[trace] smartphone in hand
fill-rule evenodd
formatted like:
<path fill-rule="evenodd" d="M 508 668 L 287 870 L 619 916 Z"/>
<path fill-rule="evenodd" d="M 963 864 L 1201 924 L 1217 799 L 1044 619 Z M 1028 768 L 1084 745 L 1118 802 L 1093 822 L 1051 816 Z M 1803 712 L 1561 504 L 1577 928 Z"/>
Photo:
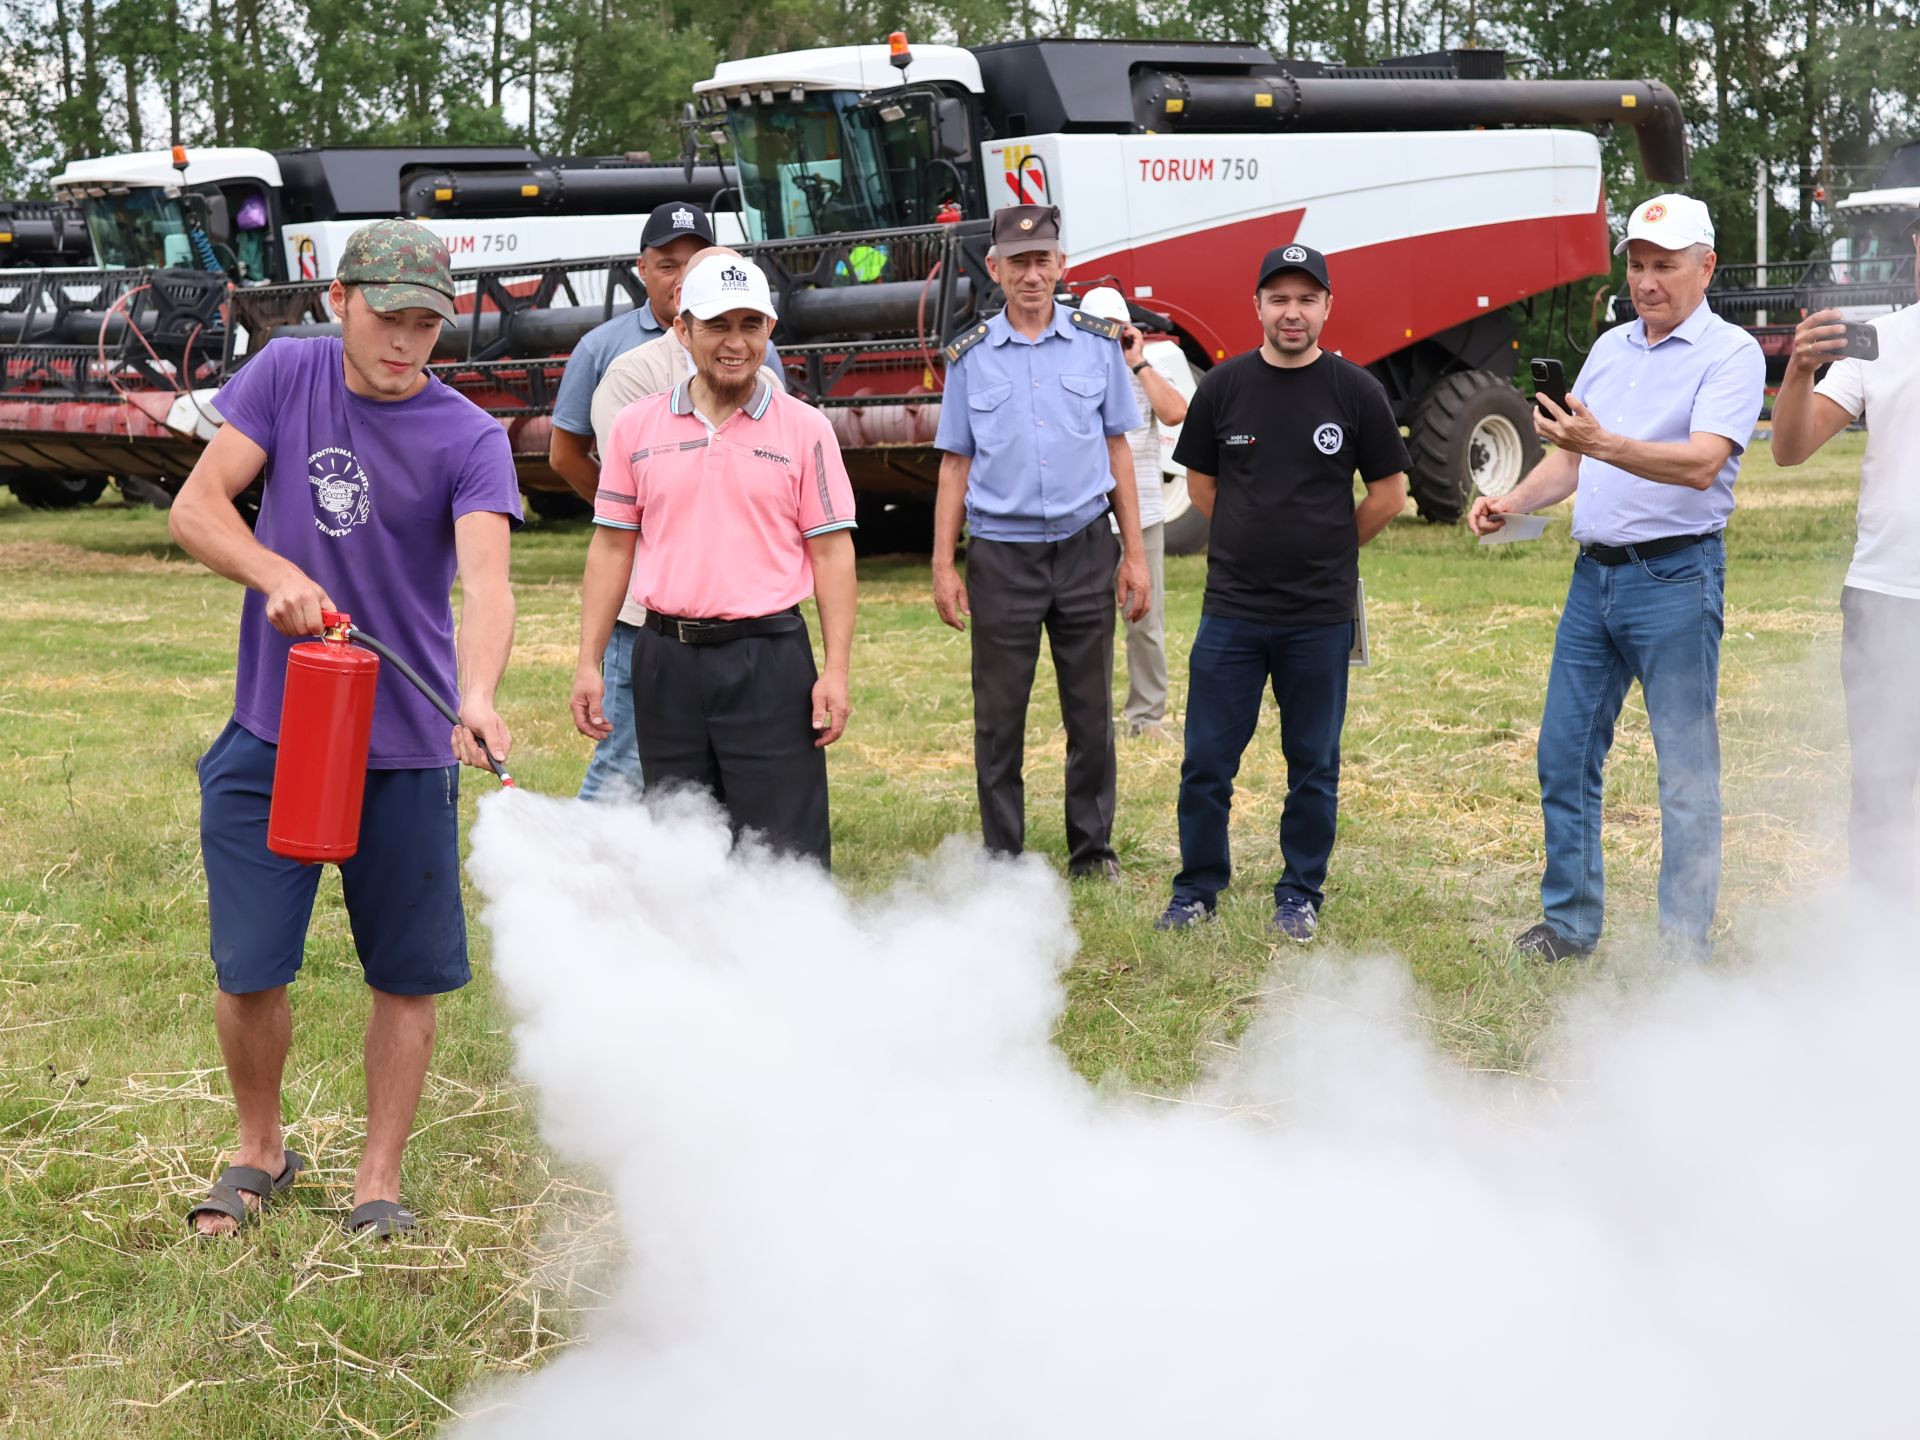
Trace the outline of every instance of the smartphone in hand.
<path fill-rule="evenodd" d="M 1554 401 L 1564 412 L 1567 408 L 1567 391 L 1563 365 L 1560 360 L 1553 358 L 1534 358 L 1530 364 L 1536 395 L 1545 395 Z M 1541 408 L 1543 414 L 1548 413 Z"/>
<path fill-rule="evenodd" d="M 1851 358 L 1867 361 L 1877 360 L 1879 354 L 1878 330 L 1871 325 L 1862 323 L 1845 323 L 1844 328 L 1845 347 L 1836 358 Z"/>

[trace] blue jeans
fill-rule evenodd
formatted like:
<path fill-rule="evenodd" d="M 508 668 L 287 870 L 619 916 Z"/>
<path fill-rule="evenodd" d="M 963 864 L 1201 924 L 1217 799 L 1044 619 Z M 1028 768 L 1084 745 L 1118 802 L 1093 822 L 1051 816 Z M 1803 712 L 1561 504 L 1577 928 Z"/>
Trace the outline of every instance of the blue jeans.
<path fill-rule="evenodd" d="M 1276 903 L 1295 898 L 1319 907 L 1336 829 L 1340 744 L 1347 698 L 1352 623 L 1278 627 L 1204 613 L 1191 650 L 1183 764 L 1178 804 L 1182 867 L 1173 884 L 1176 903 L 1202 902 L 1211 908 L 1231 877 L 1229 820 L 1234 777 L 1258 723 L 1263 691 L 1269 684 L 1280 709 L 1281 749 L 1287 764 L 1288 789 L 1279 829 L 1284 871 L 1274 890 Z"/>
<path fill-rule="evenodd" d="M 1545 918 L 1561 935 L 1585 948 L 1597 942 L 1602 932 L 1604 887 L 1601 835 L 1603 767 L 1626 694 L 1636 678 L 1642 685 L 1656 751 L 1662 828 L 1659 910 L 1662 931 L 1703 944 L 1715 913 L 1721 866 L 1720 757 L 1716 715 L 1718 664 L 1724 617 L 1725 543 L 1717 537 L 1668 555 L 1611 567 L 1578 557 L 1557 633 L 1537 752 L 1547 856 L 1541 891 Z"/>
<path fill-rule="evenodd" d="M 603 656 L 603 714 L 612 727 L 610 734 L 597 743 L 577 796 L 582 800 L 593 800 L 605 794 L 608 799 L 634 799 L 644 791 L 635 725 L 631 677 L 632 654 L 638 627 L 617 621 Z"/>

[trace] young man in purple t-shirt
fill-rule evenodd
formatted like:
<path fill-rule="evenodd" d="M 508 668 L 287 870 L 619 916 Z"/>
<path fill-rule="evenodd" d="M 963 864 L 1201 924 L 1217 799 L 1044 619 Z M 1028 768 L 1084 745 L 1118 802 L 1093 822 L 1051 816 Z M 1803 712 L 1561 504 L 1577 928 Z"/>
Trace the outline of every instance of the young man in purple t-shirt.
<path fill-rule="evenodd" d="M 172 536 L 207 567 L 245 586 L 233 717 L 199 765 L 212 953 L 219 982 L 216 1025 L 239 1115 L 240 1143 L 232 1163 L 188 1219 L 203 1234 L 230 1234 L 293 1180 L 305 1161 L 283 1145 L 279 1087 L 292 1032 L 287 987 L 299 970 L 320 868 L 271 854 L 265 842 L 288 648 L 320 632 L 322 610 L 344 609 L 401 655 L 442 695 L 457 695 L 461 726 L 450 729 L 426 700 L 388 666 L 379 675 L 358 853 L 339 866 L 353 934 L 373 999 L 366 1037 L 368 1120 L 348 1229 L 387 1237 L 416 1223 L 400 1202 L 400 1165 L 433 1046 L 436 997 L 470 978 L 459 885 L 456 762 L 485 766 L 476 737 L 504 759 L 512 738 L 493 701 L 511 646 L 515 610 L 508 580 L 509 534 L 521 517 L 513 459 L 502 427 L 424 370 L 455 294 L 445 246 L 412 222 L 379 221 L 349 237 L 330 297 L 342 337 L 274 340 L 251 359 L 215 400 L 224 422 L 169 512 Z M 258 525 L 250 531 L 231 502 L 265 471 Z M 449 594 L 457 573 L 464 599 L 457 639 Z"/>

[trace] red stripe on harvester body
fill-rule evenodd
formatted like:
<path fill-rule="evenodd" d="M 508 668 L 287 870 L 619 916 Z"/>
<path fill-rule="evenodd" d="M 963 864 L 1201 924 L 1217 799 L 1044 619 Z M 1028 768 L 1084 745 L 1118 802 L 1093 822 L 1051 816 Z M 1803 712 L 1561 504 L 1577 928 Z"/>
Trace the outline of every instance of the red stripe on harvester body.
<path fill-rule="evenodd" d="M 1604 212 L 1599 206 L 1592 214 L 1543 217 L 1439 232 L 1328 253 L 1335 301 L 1321 344 L 1365 365 L 1416 341 L 1563 284 L 1609 273 L 1611 262 Z M 1077 277 L 1112 276 L 1129 295 L 1145 284 L 1153 292 L 1139 303 L 1174 317 L 1211 356 L 1250 349 L 1260 340 L 1252 303 L 1255 273 L 1268 250 L 1294 240 L 1306 211 L 1296 210 L 1177 236 L 1101 257 L 1069 273 Z"/>

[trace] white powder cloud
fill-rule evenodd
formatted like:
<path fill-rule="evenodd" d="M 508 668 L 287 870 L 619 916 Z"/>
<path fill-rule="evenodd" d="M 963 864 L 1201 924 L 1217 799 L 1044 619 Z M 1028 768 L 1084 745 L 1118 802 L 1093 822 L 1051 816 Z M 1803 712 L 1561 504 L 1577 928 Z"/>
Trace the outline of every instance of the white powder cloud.
<path fill-rule="evenodd" d="M 1207 1097 L 1229 1108 L 1121 1104 L 1084 1083 L 1050 1043 L 1073 940 L 1064 888 L 1039 862 L 988 863 L 955 842 L 880 901 L 850 902 L 805 867 L 729 859 L 725 828 L 700 804 L 611 809 L 511 792 L 486 800 L 472 849 L 524 1075 L 541 1088 L 543 1131 L 560 1152 L 605 1174 L 636 1259 L 589 1341 L 533 1376 L 478 1399 L 459 1440 L 528 1436 L 769 1437 L 1161 1437 L 1212 1432 L 1336 1436 L 1877 1436 L 1920 1432 L 1920 1401 L 1906 1376 L 1920 1337 L 1920 1245 L 1913 1222 L 1920 982 L 1908 943 L 1866 944 L 1832 929 L 1739 972 L 1675 971 L 1623 1000 L 1592 994 L 1557 1027 L 1546 1082 L 1464 1074 L 1425 1041 L 1401 965 L 1321 956 L 1292 1006 L 1257 1023 Z"/>

